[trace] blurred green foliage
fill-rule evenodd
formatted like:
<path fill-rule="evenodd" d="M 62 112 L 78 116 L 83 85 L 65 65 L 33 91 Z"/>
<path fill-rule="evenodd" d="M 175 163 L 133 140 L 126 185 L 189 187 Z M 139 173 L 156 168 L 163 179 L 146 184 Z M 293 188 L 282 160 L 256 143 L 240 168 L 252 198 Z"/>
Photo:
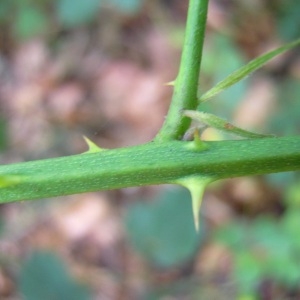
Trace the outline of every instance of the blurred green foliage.
<path fill-rule="evenodd" d="M 43 11 L 37 7 L 24 6 L 24 7 L 21 6 L 19 10 L 16 13 L 16 20 L 13 26 L 13 29 L 15 33 L 19 36 L 23 38 L 26 38 L 45 32 L 48 26 L 48 21 Z"/>
<path fill-rule="evenodd" d="M 58 0 L 56 6 L 56 11 L 58 18 L 62 24 L 68 26 L 66 27 L 71 27 L 85 23 L 91 20 L 96 16 L 100 6 L 101 1 L 97 0 Z"/>
<path fill-rule="evenodd" d="M 203 56 L 202 67 L 203 78 L 199 79 L 203 81 L 199 86 L 204 87 L 208 90 L 233 72 L 238 69 L 246 63 L 241 52 L 230 37 L 219 34 L 211 36 Z M 203 104 L 202 108 L 220 116 L 221 117 L 230 118 L 238 104 L 247 90 L 249 81 L 246 79 L 235 84 L 231 87 L 225 90 L 214 98 L 214 101 L 210 101 Z M 206 91 L 200 91 L 201 94 Z M 223 101 L 216 101 L 221 100 Z"/>
<path fill-rule="evenodd" d="M 5 120 L 1 118 L 1 115 L 0 118 L 0 151 L 6 150 L 5 149 L 7 145 L 7 133 L 6 124 Z"/>
<path fill-rule="evenodd" d="M 272 118 L 270 119 L 269 124 L 270 131 L 276 134 L 281 135 L 295 135 L 300 133 L 300 117 L 299 119 L 300 112 L 300 108 L 299 101 L 297 101 L 300 97 L 300 90 L 299 79 L 289 77 L 279 83 L 278 87 L 277 100 L 277 107 L 276 112 L 272 114 Z"/>
<path fill-rule="evenodd" d="M 141 202 L 131 205 L 128 209 L 125 221 L 126 228 L 129 239 L 134 247 L 138 251 L 147 259 L 154 264 L 163 267 L 170 267 L 181 264 L 192 258 L 198 247 L 203 237 L 203 229 L 197 236 L 194 227 L 190 202 L 190 197 L 188 191 L 184 189 L 169 190 L 161 195 L 151 203 Z"/>
<path fill-rule="evenodd" d="M 299 236 L 300 220 L 300 184 L 289 187 L 286 197 L 287 208 L 283 215 L 279 218 L 263 216 L 259 217 L 252 222 L 241 221 L 237 220 L 218 230 L 215 236 L 216 240 L 226 245 L 231 249 L 234 260 L 234 277 L 242 294 L 255 294 L 263 280 L 270 280 L 275 283 L 290 289 L 299 288 L 300 276 L 300 271 L 299 267 L 300 263 L 300 240 Z"/>
<path fill-rule="evenodd" d="M 126 13 L 134 13 L 138 12 L 141 7 L 143 0 L 109 0 L 108 2 L 111 4 L 115 5 L 119 10 L 121 10 Z"/>
<path fill-rule="evenodd" d="M 13 35 L 17 38 L 26 39 L 39 34 L 45 34 L 57 29 L 71 28 L 83 25 L 91 22 L 95 20 L 101 8 L 105 6 L 112 6 L 123 13 L 128 14 L 137 13 L 142 6 L 143 0 L 115 0 L 111 1 L 103 0 L 56 0 L 52 1 L 46 0 L 41 1 L 33 0 L 0 0 L 0 25 L 5 25 L 11 30 Z"/>
<path fill-rule="evenodd" d="M 300 87 L 298 79 L 287 76 L 277 85 L 276 100 L 276 110 L 270 114 L 270 118 L 266 122 L 267 131 L 275 134 L 279 136 L 290 135 L 296 135 L 300 133 L 300 108 L 299 101 L 296 100 L 300 98 Z M 284 172 L 282 173 L 278 173 L 270 174 L 266 176 L 268 182 L 274 185 L 275 187 L 288 188 L 292 183 L 299 182 L 300 172 Z"/>
<path fill-rule="evenodd" d="M 19 291 L 22 296 L 22 299 L 27 300 L 60 300 L 64 299 L 81 300 L 87 300 L 91 299 L 91 296 L 87 289 L 71 278 L 65 267 L 63 262 L 55 254 L 48 252 L 37 252 L 32 254 L 28 260 L 26 260 L 22 266 L 19 282 Z"/>
<path fill-rule="evenodd" d="M 283 0 L 284 1 L 279 2 L 278 9 L 278 23 L 277 25 L 279 34 L 286 40 L 291 40 L 299 37 L 300 31 L 300 17 L 299 19 L 300 12 L 300 8 L 299 1 L 297 0 L 291 0 L 287 1 Z"/>

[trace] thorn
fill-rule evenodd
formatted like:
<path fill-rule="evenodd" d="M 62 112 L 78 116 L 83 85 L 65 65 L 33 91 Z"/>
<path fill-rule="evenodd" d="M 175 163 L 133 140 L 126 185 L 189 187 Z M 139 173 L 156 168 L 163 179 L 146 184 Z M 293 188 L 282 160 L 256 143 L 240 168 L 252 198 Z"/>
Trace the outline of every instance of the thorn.
<path fill-rule="evenodd" d="M 185 187 L 190 191 L 192 199 L 192 207 L 194 223 L 196 231 L 199 232 L 199 214 L 202 201 L 204 192 L 207 185 L 213 181 L 214 181 L 214 178 L 210 177 L 206 177 L 196 176 L 198 177 L 193 176 L 195 177 L 190 177 L 181 179 L 177 181 L 177 183 Z"/>
<path fill-rule="evenodd" d="M 196 128 L 195 128 L 193 136 L 194 138 L 194 142 L 198 144 L 203 144 L 203 142 L 201 140 L 198 129 Z"/>
<path fill-rule="evenodd" d="M 201 140 L 199 133 L 199 132 L 198 128 L 194 128 L 193 137 L 193 141 L 192 141 L 188 144 L 188 148 L 195 151 L 202 151 L 208 149 L 208 144 Z"/>
<path fill-rule="evenodd" d="M 175 80 L 168 82 L 163 85 L 167 86 L 174 86 L 175 84 Z"/>
<path fill-rule="evenodd" d="M 198 129 L 196 128 L 195 127 L 194 134 L 194 139 L 193 141 L 195 149 L 202 150 L 206 149 L 207 148 L 205 143 L 201 140 Z"/>
<path fill-rule="evenodd" d="M 101 148 L 98 146 L 93 142 L 85 136 L 83 136 L 84 139 L 87 144 L 89 149 L 87 149 L 89 150 L 83 153 L 96 153 L 106 150 L 102 148 Z"/>

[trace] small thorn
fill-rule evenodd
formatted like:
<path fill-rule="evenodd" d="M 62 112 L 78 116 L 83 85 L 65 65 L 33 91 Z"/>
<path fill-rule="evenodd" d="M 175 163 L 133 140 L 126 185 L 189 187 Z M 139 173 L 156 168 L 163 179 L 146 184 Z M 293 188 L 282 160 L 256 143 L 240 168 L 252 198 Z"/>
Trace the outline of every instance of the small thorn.
<path fill-rule="evenodd" d="M 167 86 L 174 86 L 175 84 L 175 80 L 168 82 L 163 85 Z"/>
<path fill-rule="evenodd" d="M 201 143 L 202 145 L 203 142 L 201 140 L 198 129 L 196 128 L 195 128 L 193 136 L 194 136 L 194 142 L 197 143 Z"/>
<path fill-rule="evenodd" d="M 208 144 L 201 140 L 199 133 L 199 130 L 196 128 L 194 128 L 193 137 L 193 141 L 190 142 L 187 147 L 192 150 L 197 151 L 203 151 L 209 148 Z"/>
<path fill-rule="evenodd" d="M 84 139 L 87 144 L 89 149 L 87 149 L 89 150 L 83 153 L 95 153 L 100 152 L 106 150 L 102 148 L 101 148 L 98 146 L 93 142 L 85 136 L 83 136 Z"/>
<path fill-rule="evenodd" d="M 195 127 L 194 134 L 194 138 L 193 142 L 195 147 L 196 148 L 194 149 L 203 150 L 207 148 L 205 143 L 201 140 L 199 133 L 199 130 L 196 128 Z"/>

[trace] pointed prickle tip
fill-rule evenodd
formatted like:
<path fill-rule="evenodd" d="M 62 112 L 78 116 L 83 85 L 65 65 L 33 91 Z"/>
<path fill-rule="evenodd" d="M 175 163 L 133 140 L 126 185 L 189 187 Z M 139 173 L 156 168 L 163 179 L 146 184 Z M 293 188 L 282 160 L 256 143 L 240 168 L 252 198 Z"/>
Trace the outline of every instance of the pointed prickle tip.
<path fill-rule="evenodd" d="M 202 201 L 204 192 L 206 187 L 209 183 L 213 181 L 213 178 L 209 177 L 203 177 L 197 176 L 199 177 L 194 177 L 184 178 L 179 180 L 178 183 L 185 187 L 190 191 L 192 200 L 192 207 L 194 223 L 196 231 L 199 232 L 199 214 Z"/>
<path fill-rule="evenodd" d="M 198 182 L 195 182 L 192 187 L 189 188 L 191 194 L 192 200 L 192 207 L 194 222 L 195 228 L 198 233 L 199 231 L 199 218 L 200 210 L 203 198 L 204 191 L 206 186 L 206 183 L 204 186 L 202 182 L 196 183 Z"/>
<path fill-rule="evenodd" d="M 199 231 L 199 219 L 200 209 L 202 201 L 202 195 L 194 195 L 193 196 L 192 191 L 190 191 L 192 196 L 192 207 L 194 222 L 195 228 L 198 233 Z"/>
<path fill-rule="evenodd" d="M 106 150 L 102 148 L 101 148 L 98 146 L 88 138 L 85 136 L 83 136 L 84 139 L 87 144 L 89 149 L 84 153 L 95 153 L 100 152 Z"/>
<path fill-rule="evenodd" d="M 175 80 L 168 82 L 163 85 L 167 86 L 174 86 L 175 84 Z"/>

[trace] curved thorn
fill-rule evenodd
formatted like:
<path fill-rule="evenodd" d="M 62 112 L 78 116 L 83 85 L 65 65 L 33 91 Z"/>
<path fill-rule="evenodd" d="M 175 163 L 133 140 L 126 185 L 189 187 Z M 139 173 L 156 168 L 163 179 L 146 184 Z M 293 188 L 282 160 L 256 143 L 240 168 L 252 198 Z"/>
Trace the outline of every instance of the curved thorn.
<path fill-rule="evenodd" d="M 87 149 L 89 150 L 83 153 L 95 153 L 100 152 L 106 150 L 102 148 L 101 148 L 98 146 L 88 138 L 85 136 L 83 136 L 84 139 L 87 144 L 89 149 Z"/>

